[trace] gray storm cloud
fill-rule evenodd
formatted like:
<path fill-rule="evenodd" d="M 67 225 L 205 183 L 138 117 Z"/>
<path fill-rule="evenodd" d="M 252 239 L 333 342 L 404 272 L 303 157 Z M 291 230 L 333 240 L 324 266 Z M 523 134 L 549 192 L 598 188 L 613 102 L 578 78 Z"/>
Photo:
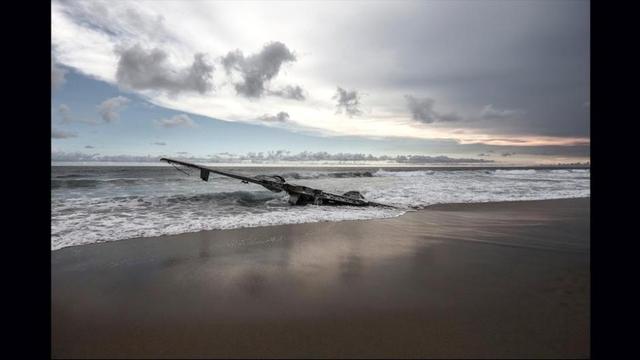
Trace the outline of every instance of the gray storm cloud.
<path fill-rule="evenodd" d="M 158 47 L 147 51 L 137 44 L 129 48 L 117 50 L 119 57 L 116 75 L 117 83 L 123 87 L 139 90 L 162 90 L 174 95 L 183 92 L 195 92 L 203 94 L 213 89 L 212 77 L 215 67 L 205 61 L 205 55 L 201 53 L 195 54 L 192 65 L 182 69 L 174 69 L 169 65 L 167 53 Z"/>
<path fill-rule="evenodd" d="M 302 101 L 306 99 L 305 92 L 303 88 L 299 86 L 294 86 L 288 85 L 278 90 L 271 90 L 267 92 L 272 95 L 290 99 Z"/>
<path fill-rule="evenodd" d="M 127 98 L 122 96 L 118 96 L 106 100 L 99 105 L 98 106 L 98 111 L 103 121 L 108 122 L 113 122 L 119 118 L 119 114 L 126 104 L 131 101 Z"/>
<path fill-rule="evenodd" d="M 278 75 L 283 64 L 296 61 L 296 56 L 288 49 L 286 45 L 280 42 L 272 42 L 265 45 L 262 50 L 258 53 L 245 57 L 241 50 L 230 51 L 221 61 L 228 75 L 235 71 L 240 74 L 241 80 L 234 84 L 236 92 L 241 95 L 250 98 L 258 98 L 264 95 L 269 81 Z M 290 90 L 280 90 L 282 95 L 289 95 L 284 97 L 296 98 L 301 96 L 301 88 L 297 87 Z M 277 91 L 271 93 L 276 95 Z"/>
<path fill-rule="evenodd" d="M 496 109 L 493 105 L 489 104 L 484 107 L 481 113 L 481 117 L 484 119 L 497 119 L 495 120 L 510 119 L 520 116 L 524 114 L 524 110 L 514 109 Z"/>
<path fill-rule="evenodd" d="M 227 64 L 216 64 L 216 80 L 221 66 L 233 75 L 231 81 L 239 95 L 251 97 L 274 96 L 298 100 L 302 94 L 310 105 L 327 99 L 312 99 L 313 94 L 336 84 L 345 84 L 354 89 L 366 89 L 372 93 L 365 102 L 373 109 L 371 116 L 390 114 L 395 118 L 410 117 L 417 122 L 433 121 L 433 127 L 465 130 L 459 134 L 483 134 L 515 144 L 519 141 L 511 136 L 589 137 L 590 43 L 590 7 L 588 1 L 526 1 L 462 1 L 388 2 L 306 3 L 301 6 L 310 17 L 300 14 L 300 21 L 311 20 L 308 32 L 300 32 L 286 43 L 299 53 L 281 50 L 276 75 L 266 80 L 266 65 L 251 65 L 265 50 L 226 52 L 244 43 L 243 37 L 256 35 L 251 28 L 241 34 L 233 31 L 240 17 L 252 8 L 242 5 L 230 12 L 218 2 L 200 3 L 174 11 L 179 6 L 141 4 L 134 13 L 127 14 L 118 9 L 135 5 L 114 6 L 109 3 L 91 10 L 91 15 L 65 18 L 79 27 L 78 38 L 91 39 L 79 35 L 96 30 L 115 44 L 131 44 L 133 40 L 147 47 L 143 54 L 152 54 L 151 48 L 158 47 L 168 54 L 190 48 L 200 49 L 207 37 L 221 36 L 212 48 L 225 49 L 210 56 L 223 56 Z M 90 42 L 73 50 L 74 33 L 70 35 L 60 18 L 73 13 L 75 7 L 90 7 L 93 2 L 55 2 L 62 10 L 51 13 L 57 17 L 53 23 L 52 44 L 57 59 L 65 59 L 64 68 L 103 78 L 111 78 L 114 68 L 105 66 L 90 66 L 86 60 L 92 49 Z M 298 67 L 302 59 L 300 54 L 308 54 L 309 62 L 305 66 L 305 93 L 279 83 L 283 63 Z M 292 8 L 286 2 L 269 4 L 258 36 L 271 30 L 292 31 L 291 27 L 270 14 L 287 14 Z M 518 154 L 547 151 L 551 154 L 589 154 L 589 144 L 576 146 L 540 146 L 536 149 L 518 150 Z M 397 95 L 410 94 L 419 97 L 427 95 L 436 101 L 411 111 L 405 98 Z M 453 144 L 448 154 L 459 148 L 472 149 L 469 154 L 489 153 L 486 146 Z M 183 74 L 190 64 L 178 67 L 169 65 L 170 57 L 163 62 L 169 74 Z M 197 25 L 202 27 L 202 34 L 193 33 L 195 42 L 184 35 Z M 191 105 L 186 102 L 180 110 L 198 113 L 198 104 Z M 277 108 L 250 113 L 272 115 L 283 108 Z M 228 99 L 230 106 L 238 106 L 243 99 Z M 163 34 L 153 41 L 145 33 Z M 501 152 L 514 150 L 509 147 L 493 154 L 499 160 Z M 406 151 L 420 151 L 422 144 Z M 219 103 L 226 106 L 226 98 Z M 167 40 L 173 32 L 173 40 Z"/>
<path fill-rule="evenodd" d="M 346 90 L 340 87 L 337 87 L 336 94 L 331 98 L 337 101 L 336 108 L 336 112 L 339 113 L 343 112 L 349 116 L 356 116 L 362 114 L 362 111 L 359 109 L 361 96 L 357 90 Z"/>
<path fill-rule="evenodd" d="M 424 123 L 445 122 L 460 121 L 461 117 L 454 113 L 449 113 L 445 114 L 438 112 L 434 109 L 435 104 L 435 100 L 428 98 L 419 98 L 409 95 L 405 95 L 407 106 L 413 119 Z"/>
<path fill-rule="evenodd" d="M 289 121 L 290 117 L 288 113 L 284 112 L 279 112 L 279 113 L 275 115 L 276 116 L 266 114 L 260 117 L 259 119 L 263 121 L 272 122 L 285 122 Z"/>
<path fill-rule="evenodd" d="M 170 118 L 161 119 L 155 121 L 157 125 L 167 128 L 182 127 L 198 127 L 195 123 L 188 115 L 184 114 L 179 114 L 181 115 L 176 115 Z"/>
<path fill-rule="evenodd" d="M 588 1 L 559 1 L 555 2 L 523 1 L 467 1 L 433 2 L 412 2 L 411 10 L 396 16 L 383 16 L 358 23 L 357 30 L 347 36 L 350 43 L 359 43 L 356 34 L 365 34 L 369 38 L 375 38 L 377 47 L 394 49 L 394 66 L 377 76 L 365 77 L 371 73 L 351 72 L 340 75 L 359 77 L 348 81 L 360 80 L 359 86 L 395 88 L 411 95 L 425 90 L 440 97 L 453 100 L 463 108 L 482 108 L 488 104 L 494 104 L 483 120 L 465 122 L 465 127 L 497 133 L 546 135 L 551 136 L 589 136 L 589 111 L 582 104 L 589 99 L 590 79 L 590 7 Z M 521 109 L 527 112 L 503 121 L 506 114 L 493 112 L 498 104 L 507 109 Z M 353 55 L 348 52 L 343 56 L 355 57 L 355 49 Z"/>

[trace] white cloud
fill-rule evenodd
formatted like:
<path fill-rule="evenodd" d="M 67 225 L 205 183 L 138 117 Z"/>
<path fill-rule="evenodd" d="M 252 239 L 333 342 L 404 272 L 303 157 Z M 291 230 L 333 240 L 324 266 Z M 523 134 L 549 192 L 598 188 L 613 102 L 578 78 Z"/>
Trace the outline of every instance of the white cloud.
<path fill-rule="evenodd" d="M 61 119 L 61 122 L 66 123 L 68 123 L 72 121 L 70 111 L 70 107 L 65 104 L 61 104 L 59 107 L 58 111 L 60 115 Z"/>
<path fill-rule="evenodd" d="M 79 119 L 75 117 L 72 116 L 71 109 L 68 105 L 64 104 L 60 104 L 59 108 L 58 109 L 58 113 L 60 117 L 60 122 L 63 123 L 67 124 L 73 122 L 83 123 L 90 124 L 97 124 L 97 121 L 89 119 L 90 120 L 84 119 Z"/>
<path fill-rule="evenodd" d="M 159 162 L 160 157 L 149 155 L 144 156 L 136 155 L 102 155 L 99 153 L 91 153 L 56 151 L 52 151 L 51 158 L 52 161 L 66 162 L 87 161 L 123 162 Z"/>
<path fill-rule="evenodd" d="M 311 152 L 307 151 L 296 153 L 283 150 L 254 153 L 253 151 L 243 154 L 223 153 L 213 154 L 207 157 L 189 156 L 189 152 L 176 152 L 177 157 L 196 162 L 221 163 L 239 162 L 262 163 L 295 162 L 340 161 L 358 162 L 375 161 L 384 161 L 392 163 L 411 164 L 462 164 L 493 163 L 493 160 L 466 158 L 454 158 L 446 156 L 400 155 L 391 156 L 387 155 L 375 156 L 371 154 L 355 153 L 345 153 Z M 101 155 L 97 153 L 90 154 L 79 152 L 52 151 L 52 160 L 57 161 L 102 161 L 125 162 L 159 162 L 159 156 L 121 155 Z"/>
<path fill-rule="evenodd" d="M 181 115 L 176 115 L 170 118 L 164 119 L 156 120 L 156 124 L 166 128 L 181 127 L 195 127 L 197 126 L 189 116 L 185 114 L 179 114 Z"/>
<path fill-rule="evenodd" d="M 119 118 L 119 114 L 126 104 L 131 101 L 127 98 L 122 96 L 118 96 L 106 100 L 101 103 L 97 108 L 100 115 L 103 121 L 108 123 L 116 120 Z"/>
<path fill-rule="evenodd" d="M 51 135 L 52 139 L 63 139 L 77 137 L 77 134 L 73 133 L 74 132 L 69 132 L 54 128 L 52 128 L 51 131 Z"/>

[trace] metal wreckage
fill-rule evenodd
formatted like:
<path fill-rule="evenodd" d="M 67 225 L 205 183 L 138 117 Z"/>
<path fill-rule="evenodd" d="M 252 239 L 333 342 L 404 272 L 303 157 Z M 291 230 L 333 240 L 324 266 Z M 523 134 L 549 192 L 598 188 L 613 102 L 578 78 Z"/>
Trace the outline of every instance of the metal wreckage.
<path fill-rule="evenodd" d="M 286 183 L 286 181 L 282 176 L 274 175 L 260 175 L 253 177 L 249 177 L 218 170 L 204 166 L 178 160 L 166 158 L 161 158 L 160 161 L 164 161 L 172 165 L 178 170 L 186 172 L 174 165 L 178 165 L 200 170 L 200 178 L 208 182 L 210 173 L 213 173 L 241 180 L 245 184 L 252 183 L 260 185 L 273 192 L 278 193 L 284 191 L 289 194 L 289 203 L 293 205 L 305 205 L 309 204 L 320 205 L 335 205 L 358 206 L 362 207 L 367 206 L 395 208 L 389 205 L 368 201 L 357 191 L 349 191 L 341 195 L 329 193 L 324 191 L 303 186 Z"/>

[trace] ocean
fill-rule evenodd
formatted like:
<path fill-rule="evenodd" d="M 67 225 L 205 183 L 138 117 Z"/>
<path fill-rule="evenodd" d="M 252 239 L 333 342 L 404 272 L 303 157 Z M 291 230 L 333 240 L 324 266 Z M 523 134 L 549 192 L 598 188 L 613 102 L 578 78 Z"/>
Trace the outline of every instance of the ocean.
<path fill-rule="evenodd" d="M 244 184 L 237 180 L 213 174 L 207 183 L 199 179 L 199 172 L 191 171 L 190 177 L 169 166 L 52 166 L 51 185 L 51 249 L 56 250 L 64 247 L 125 239 L 211 230 L 315 222 L 371 219 L 393 217 L 437 203 L 466 203 L 523 200 L 535 200 L 586 197 L 590 197 L 590 169 L 478 169 L 353 167 L 224 167 L 226 171 L 252 176 L 260 174 L 275 174 L 283 176 L 287 182 L 312 187 L 339 194 L 352 190 L 359 190 L 367 200 L 396 206 L 400 209 L 314 206 L 289 206 L 287 193 L 273 193 L 255 184 Z"/>

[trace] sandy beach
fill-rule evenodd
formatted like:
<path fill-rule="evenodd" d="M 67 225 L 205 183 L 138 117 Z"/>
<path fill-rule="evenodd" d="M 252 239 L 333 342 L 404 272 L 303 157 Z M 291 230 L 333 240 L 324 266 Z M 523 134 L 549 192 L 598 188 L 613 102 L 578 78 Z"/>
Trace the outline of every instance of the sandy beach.
<path fill-rule="evenodd" d="M 496 203 L 438 205 L 390 219 L 315 223 L 213 231 L 149 238 L 141 238 L 64 248 L 51 252 L 52 286 L 52 355 L 57 358 L 78 357 L 170 357 L 273 358 L 294 357 L 317 358 L 364 357 L 368 358 L 469 357 L 587 358 L 590 354 L 590 198 Z"/>

